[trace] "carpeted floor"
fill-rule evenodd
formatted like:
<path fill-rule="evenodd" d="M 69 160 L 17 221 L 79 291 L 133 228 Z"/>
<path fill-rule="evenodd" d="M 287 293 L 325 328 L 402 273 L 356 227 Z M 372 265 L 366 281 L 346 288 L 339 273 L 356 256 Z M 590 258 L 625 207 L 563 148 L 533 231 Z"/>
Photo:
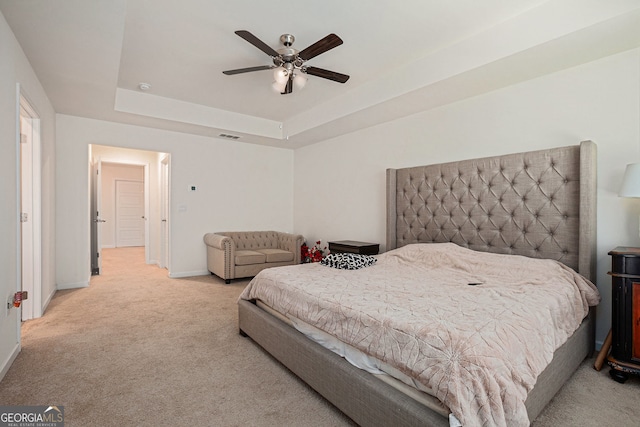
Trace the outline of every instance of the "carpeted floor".
<path fill-rule="evenodd" d="M 93 278 L 89 288 L 58 292 L 42 318 L 24 322 L 22 329 L 22 351 L 0 384 L 0 405 L 64 405 L 66 426 L 353 426 L 352 422 L 249 340 L 238 335 L 236 299 L 248 281 L 235 281 L 228 285 L 213 276 L 169 280 L 166 270 L 145 265 L 142 248 L 104 249 L 103 274 Z M 609 379 L 606 366 L 601 372 L 594 371 L 592 359 L 586 361 L 535 422 L 534 427 L 561 426 L 640 426 L 640 378 L 633 377 L 623 385 Z"/>

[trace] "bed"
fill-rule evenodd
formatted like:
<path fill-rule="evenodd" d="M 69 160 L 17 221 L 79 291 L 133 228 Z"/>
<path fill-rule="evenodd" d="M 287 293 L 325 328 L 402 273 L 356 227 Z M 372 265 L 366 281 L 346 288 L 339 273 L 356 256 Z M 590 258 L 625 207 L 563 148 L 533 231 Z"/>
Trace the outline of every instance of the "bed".
<path fill-rule="evenodd" d="M 472 252 L 556 260 L 590 280 L 595 278 L 596 148 L 594 142 L 586 141 L 578 145 L 435 165 L 387 170 L 387 252 L 397 249 L 401 251 L 425 243 L 451 244 Z M 423 398 L 425 393 L 414 392 L 356 367 L 334 352 L 311 340 L 270 308 L 253 298 L 239 299 L 239 327 L 242 334 L 248 336 L 357 423 L 361 425 L 449 425 L 448 408 Z M 552 359 L 535 379 L 535 386 L 525 394 L 526 418 L 533 421 L 584 359 L 594 350 L 594 314 L 590 311 L 569 338 L 552 353 Z M 291 276 L 290 268 L 327 268 L 318 266 L 293 266 L 281 268 Z"/>

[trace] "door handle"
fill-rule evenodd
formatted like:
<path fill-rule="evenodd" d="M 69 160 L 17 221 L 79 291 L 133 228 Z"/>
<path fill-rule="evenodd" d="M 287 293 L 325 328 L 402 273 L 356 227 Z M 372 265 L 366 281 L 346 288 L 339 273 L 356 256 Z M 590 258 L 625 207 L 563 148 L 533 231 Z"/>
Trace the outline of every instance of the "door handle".
<path fill-rule="evenodd" d="M 163 222 L 167 222 L 167 220 L 165 219 L 160 220 Z"/>
<path fill-rule="evenodd" d="M 108 221 L 101 219 L 100 219 L 94 219 L 93 222 L 96 223 L 103 223 Z"/>

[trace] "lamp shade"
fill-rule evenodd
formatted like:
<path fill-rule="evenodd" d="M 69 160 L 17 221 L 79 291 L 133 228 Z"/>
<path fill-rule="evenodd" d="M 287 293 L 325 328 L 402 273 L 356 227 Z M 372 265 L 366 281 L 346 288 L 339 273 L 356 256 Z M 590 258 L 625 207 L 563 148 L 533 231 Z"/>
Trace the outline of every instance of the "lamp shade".
<path fill-rule="evenodd" d="M 619 196 L 624 197 L 640 197 L 640 163 L 635 163 L 633 164 L 628 164 L 625 171 L 623 181 L 619 191 Z"/>
<path fill-rule="evenodd" d="M 278 67 L 274 72 L 274 77 L 275 81 L 281 84 L 286 84 L 289 78 L 289 73 L 286 69 L 282 67 Z"/>
<path fill-rule="evenodd" d="M 295 86 L 298 89 L 303 89 L 307 82 L 307 78 L 301 74 L 299 73 L 298 73 L 294 75 L 294 79 L 293 82 Z"/>
<path fill-rule="evenodd" d="M 276 81 L 272 83 L 272 86 L 273 90 L 279 93 L 283 93 L 285 90 L 287 84 L 287 80 L 282 81 L 284 82 L 280 82 Z"/>

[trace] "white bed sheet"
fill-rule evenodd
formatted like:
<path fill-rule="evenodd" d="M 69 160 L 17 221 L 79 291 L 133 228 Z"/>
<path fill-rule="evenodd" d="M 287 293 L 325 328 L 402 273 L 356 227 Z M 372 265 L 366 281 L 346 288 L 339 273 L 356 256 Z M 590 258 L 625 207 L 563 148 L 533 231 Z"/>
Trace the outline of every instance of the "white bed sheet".
<path fill-rule="evenodd" d="M 429 389 L 398 370 L 373 357 L 366 354 L 361 351 L 314 327 L 292 316 L 286 316 L 278 312 L 261 301 L 256 301 L 259 307 L 293 327 L 313 341 L 344 358 L 353 365 L 374 375 L 381 380 L 445 417 L 453 417 L 453 421 L 450 425 L 454 427 L 461 425 L 453 416 L 447 407 L 434 396 L 430 394 Z"/>

